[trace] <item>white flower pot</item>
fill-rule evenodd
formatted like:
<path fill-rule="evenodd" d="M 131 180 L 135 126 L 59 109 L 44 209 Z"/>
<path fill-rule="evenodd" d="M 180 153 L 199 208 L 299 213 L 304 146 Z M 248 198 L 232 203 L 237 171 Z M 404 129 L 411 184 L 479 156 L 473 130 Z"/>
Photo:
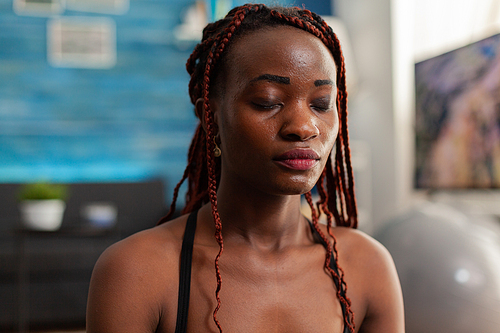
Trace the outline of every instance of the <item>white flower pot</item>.
<path fill-rule="evenodd" d="M 65 202 L 62 200 L 55 199 L 53 200 L 26 200 L 21 202 L 20 205 L 21 221 L 26 228 L 34 230 L 49 231 L 54 231 L 59 229 L 62 223 L 65 206 Z"/>

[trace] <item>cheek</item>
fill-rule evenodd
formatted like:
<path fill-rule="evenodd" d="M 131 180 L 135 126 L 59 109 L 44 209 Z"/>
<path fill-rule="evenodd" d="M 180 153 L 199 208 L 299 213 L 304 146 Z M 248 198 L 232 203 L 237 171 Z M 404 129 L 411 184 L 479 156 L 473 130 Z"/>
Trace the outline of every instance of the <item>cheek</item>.
<path fill-rule="evenodd" d="M 324 143 L 327 148 L 331 150 L 336 141 L 338 135 L 339 129 L 339 120 L 337 115 L 335 114 L 334 116 L 329 119 L 325 119 L 323 122 L 324 127 L 323 129 L 325 134 L 324 135 Z"/>
<path fill-rule="evenodd" d="M 265 153 L 268 148 L 269 143 L 273 140 L 275 129 L 273 125 L 254 116 L 234 115 L 225 116 L 221 123 L 220 129 L 222 144 L 226 151 L 231 154 L 238 156 L 240 159 L 249 157 L 254 158 L 258 158 L 259 153 Z"/>
<path fill-rule="evenodd" d="M 339 132 L 339 122 L 337 118 L 336 117 L 336 121 L 334 123 L 333 129 L 331 130 L 331 134 L 333 142 L 335 142 L 338 136 Z"/>

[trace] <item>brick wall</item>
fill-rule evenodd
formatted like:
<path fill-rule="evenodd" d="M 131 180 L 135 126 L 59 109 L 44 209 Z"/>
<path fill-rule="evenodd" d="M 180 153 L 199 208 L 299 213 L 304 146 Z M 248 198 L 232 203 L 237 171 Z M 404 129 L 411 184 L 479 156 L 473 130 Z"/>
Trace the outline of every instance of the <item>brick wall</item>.
<path fill-rule="evenodd" d="M 81 16 L 108 17 L 116 23 L 117 55 L 116 65 L 109 69 L 55 68 L 47 63 L 47 17 L 24 16 L 13 13 L 13 1 L 0 0 L 0 182 L 23 182 L 42 179 L 67 182 L 111 180 L 128 181 L 161 176 L 173 183 L 179 178 L 185 165 L 187 148 L 195 126 L 195 120 L 187 91 L 188 78 L 184 64 L 194 44 L 181 49 L 177 47 L 171 31 L 180 21 L 180 13 L 190 5 L 190 0 L 131 0 L 129 9 L 124 15 L 107 15 L 65 11 L 62 17 Z"/>

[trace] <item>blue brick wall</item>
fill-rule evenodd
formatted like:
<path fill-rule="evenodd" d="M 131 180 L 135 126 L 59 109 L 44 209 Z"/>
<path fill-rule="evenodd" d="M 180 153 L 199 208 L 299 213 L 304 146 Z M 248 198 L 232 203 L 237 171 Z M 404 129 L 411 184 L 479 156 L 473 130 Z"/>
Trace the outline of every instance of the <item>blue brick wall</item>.
<path fill-rule="evenodd" d="M 188 76 L 183 66 L 191 51 L 177 48 L 172 37 L 172 30 L 180 21 L 180 14 L 191 2 L 186 0 L 148 1 L 131 0 L 129 11 L 124 15 L 109 15 L 117 24 L 117 65 L 108 70 L 54 68 L 47 63 L 46 46 L 46 26 L 48 18 L 19 16 L 12 12 L 12 1 L 0 0 L 0 182 L 24 182 L 42 179 L 62 182 L 113 180 L 131 181 L 154 177 L 166 178 L 170 184 L 180 177 L 185 164 L 187 147 L 196 122 L 187 94 Z M 64 12 L 65 16 L 76 15 L 99 16 L 80 12 Z"/>
<path fill-rule="evenodd" d="M 130 11 L 123 15 L 98 15 L 89 13 L 65 11 L 62 16 L 107 16 L 116 22 L 117 42 L 117 64 L 111 69 L 52 68 L 47 62 L 46 17 L 18 16 L 12 10 L 12 0 L 0 0 L 0 182 L 25 182 L 43 180 L 67 182 L 106 181 L 134 181 L 162 177 L 169 185 L 169 192 L 181 176 L 185 166 L 188 147 L 196 122 L 188 96 L 188 76 L 185 70 L 185 63 L 194 45 L 181 49 L 175 43 L 172 30 L 180 23 L 180 13 L 194 1 L 186 0 L 130 0 Z"/>

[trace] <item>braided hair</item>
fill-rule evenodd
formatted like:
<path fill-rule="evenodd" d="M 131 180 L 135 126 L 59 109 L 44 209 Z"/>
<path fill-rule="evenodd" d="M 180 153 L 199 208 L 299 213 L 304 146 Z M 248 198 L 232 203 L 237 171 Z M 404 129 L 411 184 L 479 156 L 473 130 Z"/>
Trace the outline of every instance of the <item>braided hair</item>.
<path fill-rule="evenodd" d="M 191 77 L 189 85 L 189 95 L 193 104 L 202 98 L 204 113 L 199 117 L 204 117 L 205 129 L 199 124 L 196 130 L 189 149 L 187 166 L 181 180 L 175 188 L 169 213 L 160 220 L 159 224 L 169 220 L 174 214 L 179 190 L 183 182 L 188 179 L 188 186 L 186 197 L 186 204 L 181 213 L 185 214 L 196 210 L 210 201 L 215 225 L 215 238 L 219 246 L 219 251 L 215 259 L 215 268 L 217 281 L 216 296 L 217 305 L 213 313 L 213 319 L 220 332 L 223 331 L 216 316 L 221 304 L 220 295 L 222 281 L 219 266 L 219 260 L 223 250 L 222 225 L 217 206 L 217 188 L 220 176 L 220 160 L 214 157 L 216 126 L 209 102 L 209 95 L 219 88 L 216 80 L 224 70 L 224 59 L 231 42 L 250 32 L 266 27 L 283 26 L 291 26 L 309 32 L 321 40 L 331 53 L 337 68 L 337 94 L 336 105 L 339 112 L 339 130 L 335 146 L 334 159 L 330 157 L 316 185 L 319 196 L 318 203 L 314 204 L 311 192 L 306 193 L 305 197 L 311 209 L 312 224 L 326 245 L 326 256 L 324 266 L 331 276 L 335 285 L 338 299 L 346 310 L 345 325 L 354 333 L 354 316 L 349 298 L 341 290 L 347 291 L 347 286 L 344 280 L 344 273 L 338 264 L 338 257 L 336 241 L 332 231 L 333 220 L 336 226 L 357 228 L 357 212 L 352 168 L 348 141 L 347 118 L 347 97 L 344 61 L 339 41 L 333 31 L 320 16 L 308 10 L 299 8 L 269 7 L 263 5 L 247 4 L 231 10 L 223 19 L 207 25 L 203 31 L 202 41 L 195 48 L 187 62 L 186 67 Z M 322 213 L 326 215 L 328 233 L 332 241 L 328 239 L 317 223 Z M 329 266 L 332 258 L 337 262 L 338 274 Z"/>

